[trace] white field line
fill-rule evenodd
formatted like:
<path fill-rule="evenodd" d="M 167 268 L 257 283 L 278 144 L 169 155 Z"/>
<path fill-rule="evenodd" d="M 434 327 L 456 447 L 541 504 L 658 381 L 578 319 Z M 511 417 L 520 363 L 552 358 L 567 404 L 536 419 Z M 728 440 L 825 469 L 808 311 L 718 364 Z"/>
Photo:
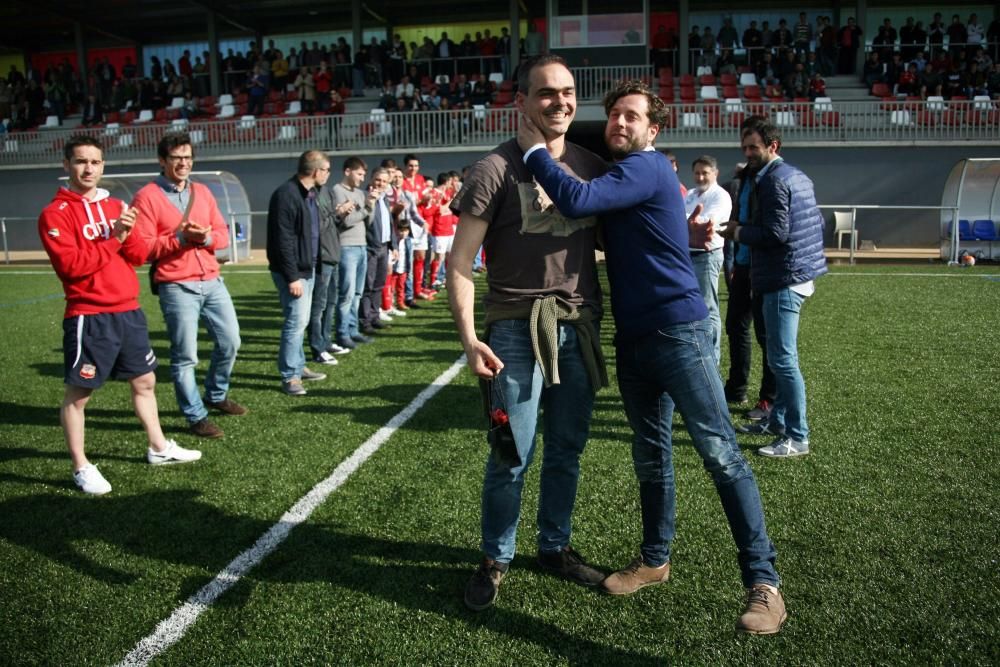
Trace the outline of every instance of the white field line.
<path fill-rule="evenodd" d="M 425 388 L 404 408 L 360 446 L 331 473 L 294 504 L 256 543 L 233 560 L 207 584 L 180 606 L 166 619 L 159 623 L 153 632 L 138 643 L 120 662 L 120 666 L 144 666 L 183 637 L 190 626 L 223 594 L 278 547 L 288 536 L 293 528 L 302 523 L 365 462 L 401 427 L 435 395 L 454 380 L 466 363 L 464 355 Z"/>

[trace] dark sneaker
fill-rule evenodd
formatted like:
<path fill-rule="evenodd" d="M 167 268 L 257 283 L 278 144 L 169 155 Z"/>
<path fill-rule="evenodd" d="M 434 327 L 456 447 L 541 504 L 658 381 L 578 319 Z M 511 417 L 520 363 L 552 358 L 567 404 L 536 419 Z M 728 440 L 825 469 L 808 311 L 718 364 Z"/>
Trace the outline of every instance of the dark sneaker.
<path fill-rule="evenodd" d="M 372 326 L 366 325 L 361 327 L 360 326 L 361 335 L 370 337 L 376 335 L 376 329 Z M 368 337 L 368 341 L 372 340 Z"/>
<path fill-rule="evenodd" d="M 736 630 L 744 633 L 766 635 L 778 633 L 787 617 L 787 613 L 782 595 L 777 588 L 764 584 L 754 584 L 748 591 L 747 603 L 744 611 L 737 621 Z"/>
<path fill-rule="evenodd" d="M 542 569 L 585 586 L 595 586 L 605 579 L 605 574 L 588 565 L 581 556 L 568 546 L 558 551 L 538 551 L 538 562 Z"/>
<path fill-rule="evenodd" d="M 189 426 L 190 433 L 200 437 L 211 439 L 220 438 L 224 436 L 224 432 L 216 425 L 206 418 Z"/>
<path fill-rule="evenodd" d="M 362 334 L 358 334 L 351 337 L 352 340 L 356 343 L 364 344 L 372 342 L 373 339 L 369 337 Z"/>
<path fill-rule="evenodd" d="M 352 350 L 356 348 L 358 343 L 354 339 L 347 337 L 349 338 L 342 338 L 338 339 L 337 344 L 342 349 Z"/>
<path fill-rule="evenodd" d="M 292 396 L 302 396 L 307 394 L 307 390 L 303 386 L 301 380 L 297 378 L 292 379 L 282 383 L 282 391 L 286 394 Z"/>
<path fill-rule="evenodd" d="M 222 401 L 218 402 L 204 401 L 204 404 L 208 407 L 219 411 L 225 414 L 235 416 L 241 416 L 248 413 L 248 409 L 227 397 Z"/>
<path fill-rule="evenodd" d="M 601 591 L 611 595 L 626 595 L 631 594 L 646 586 L 663 583 L 669 579 L 670 569 L 669 561 L 658 567 L 653 567 L 646 565 L 641 557 L 635 559 L 623 569 L 609 575 L 600 585 Z"/>
<path fill-rule="evenodd" d="M 772 402 L 762 399 L 758 401 L 755 407 L 748 411 L 746 414 L 747 419 L 754 421 L 766 421 L 770 415 L 772 407 Z"/>
<path fill-rule="evenodd" d="M 738 426 L 736 429 L 739 433 L 754 435 L 765 435 L 784 436 L 784 431 L 771 426 L 768 421 L 761 421 Z"/>
<path fill-rule="evenodd" d="M 464 602 L 467 607 L 475 611 L 481 611 L 493 605 L 497 597 L 499 586 L 509 568 L 509 564 L 499 562 L 484 557 L 479 567 L 467 583 L 464 595 Z"/>
<path fill-rule="evenodd" d="M 747 394 L 733 394 L 726 390 L 725 395 L 726 400 L 728 403 L 741 404 L 747 401 Z"/>

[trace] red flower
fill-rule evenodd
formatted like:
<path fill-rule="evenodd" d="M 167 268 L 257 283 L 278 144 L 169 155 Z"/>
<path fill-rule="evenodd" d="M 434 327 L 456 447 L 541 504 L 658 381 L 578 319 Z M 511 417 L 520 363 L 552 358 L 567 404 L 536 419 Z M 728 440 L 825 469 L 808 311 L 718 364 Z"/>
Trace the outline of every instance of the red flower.
<path fill-rule="evenodd" d="M 500 408 L 495 408 L 490 414 L 491 420 L 494 425 L 500 425 L 508 423 L 509 419 L 507 414 L 504 410 Z"/>

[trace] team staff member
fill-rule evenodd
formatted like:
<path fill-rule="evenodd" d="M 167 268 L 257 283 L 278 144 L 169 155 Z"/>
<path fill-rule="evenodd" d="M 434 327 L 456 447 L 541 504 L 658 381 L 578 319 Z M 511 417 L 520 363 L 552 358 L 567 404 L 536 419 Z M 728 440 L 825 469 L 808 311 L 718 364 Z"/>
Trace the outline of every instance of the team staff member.
<path fill-rule="evenodd" d="M 146 319 L 138 304 L 139 284 L 134 267 L 144 264 L 148 247 L 134 230 L 137 213 L 98 187 L 104 168 L 102 142 L 91 136 L 74 136 L 65 144 L 63 166 L 69 177 L 67 187 L 60 188 L 51 204 L 42 211 L 38 225 L 41 241 L 63 286 L 67 302 L 63 324 L 65 394 L 59 415 L 73 465 L 75 484 L 85 493 L 101 495 L 111 491 L 112 486 L 84 454 L 85 409 L 92 393 L 110 377 L 129 380 L 134 408 L 148 438 L 147 462 L 154 464 L 186 462 L 200 459 L 201 451 L 184 449 L 165 437 L 160 427 L 155 392 L 156 358 L 150 346 Z"/>
<path fill-rule="evenodd" d="M 164 135 L 156 148 L 162 173 L 137 192 L 133 204 L 141 212 L 139 224 L 150 248 L 149 259 L 155 264 L 152 278 L 157 284 L 159 301 L 170 341 L 171 369 L 177 402 L 194 435 L 209 438 L 223 437 L 223 431 L 208 418 L 208 407 L 227 415 L 245 415 L 248 409 L 228 397 L 232 372 L 241 342 L 238 322 L 233 302 L 221 276 L 215 251 L 231 246 L 228 228 L 209 187 L 190 180 L 194 157 L 191 139 L 186 132 L 171 132 Z M 200 394 L 195 375 L 198 358 L 198 322 L 203 322 L 214 345 L 206 375 L 204 400 Z"/>

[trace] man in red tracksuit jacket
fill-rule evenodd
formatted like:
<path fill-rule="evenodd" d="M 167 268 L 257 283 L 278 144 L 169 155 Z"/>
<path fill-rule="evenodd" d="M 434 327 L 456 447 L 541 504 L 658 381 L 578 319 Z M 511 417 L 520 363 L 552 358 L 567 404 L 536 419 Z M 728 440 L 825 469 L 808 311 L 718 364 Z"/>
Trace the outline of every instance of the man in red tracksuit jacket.
<path fill-rule="evenodd" d="M 112 489 L 97 467 L 89 462 L 84 452 L 85 407 L 93 391 L 111 377 L 130 381 L 134 409 L 146 432 L 149 443 L 147 459 L 151 465 L 199 460 L 202 452 L 184 449 L 165 437 L 160 427 L 155 392 L 156 358 L 150 346 L 146 320 L 138 302 L 139 284 L 134 267 L 144 264 L 148 247 L 138 235 L 132 233 L 137 214 L 98 186 L 104 167 L 102 143 L 91 136 L 74 136 L 65 144 L 63 165 L 69 176 L 68 187 L 61 188 L 39 217 L 38 228 L 42 243 L 63 285 L 67 303 L 63 328 L 65 396 L 59 414 L 74 467 L 74 482 L 86 493 L 101 495 Z"/>

